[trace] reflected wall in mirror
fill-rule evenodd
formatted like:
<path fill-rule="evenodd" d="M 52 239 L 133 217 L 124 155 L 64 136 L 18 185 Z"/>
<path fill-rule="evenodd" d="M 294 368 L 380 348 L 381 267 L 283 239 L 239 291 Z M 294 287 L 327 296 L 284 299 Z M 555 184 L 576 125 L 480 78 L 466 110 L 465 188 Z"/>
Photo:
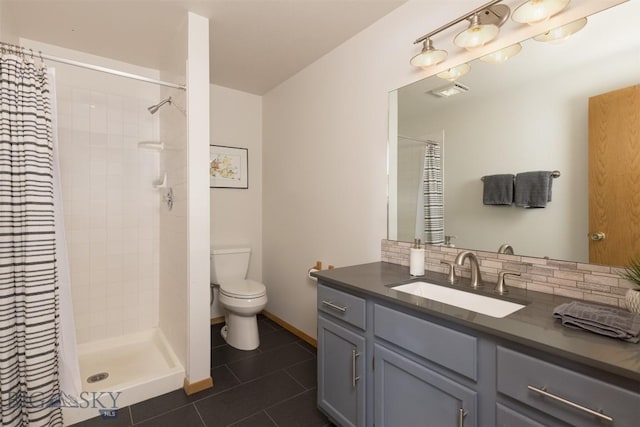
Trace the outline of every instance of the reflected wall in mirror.
<path fill-rule="evenodd" d="M 433 76 L 392 92 L 390 96 L 389 181 L 389 213 L 388 236 L 390 240 L 413 241 L 421 225 L 415 223 L 417 185 L 416 180 L 405 178 L 421 174 L 421 161 L 415 159 L 418 141 L 437 140 L 442 146 L 445 218 L 443 234 L 457 236 L 455 244 L 459 247 L 496 252 L 503 243 L 510 243 L 516 254 L 572 261 L 621 265 L 625 262 L 589 260 L 589 233 L 601 231 L 589 229 L 589 99 L 604 93 L 640 84 L 640 38 L 637 33 L 637 18 L 640 14 L 640 1 L 629 1 L 590 17 L 586 27 L 563 42 L 556 44 L 526 41 L 520 54 L 499 65 L 476 61 L 471 64 L 471 72 L 457 81 L 470 89 L 466 92 L 447 98 L 433 96 L 429 91 L 446 86 L 449 82 Z M 486 206 L 482 204 L 482 175 L 511 174 L 538 170 L 559 170 L 562 176 L 553 180 L 552 200 L 544 209 L 525 209 L 512 206 Z M 616 188 L 617 198 L 625 200 L 630 214 L 626 222 L 613 217 L 611 222 L 624 231 L 630 241 L 640 242 L 640 236 L 630 222 L 640 223 L 640 207 L 633 201 L 640 192 L 640 162 L 633 171 L 621 163 L 621 167 L 605 172 L 610 176 L 630 173 L 629 188 Z M 636 148 L 640 160 L 640 133 L 626 132 L 626 145 Z"/>

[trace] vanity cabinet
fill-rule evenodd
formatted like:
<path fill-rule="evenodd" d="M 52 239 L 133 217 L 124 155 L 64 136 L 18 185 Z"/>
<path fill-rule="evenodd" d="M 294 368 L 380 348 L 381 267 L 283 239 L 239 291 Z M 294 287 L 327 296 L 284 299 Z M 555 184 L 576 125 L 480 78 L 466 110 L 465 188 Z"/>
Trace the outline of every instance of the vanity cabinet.
<path fill-rule="evenodd" d="M 499 403 L 496 403 L 496 427 L 544 427 L 546 426 L 532 419 L 526 415 L 514 410 Z"/>
<path fill-rule="evenodd" d="M 353 326 L 364 327 L 365 300 L 324 286 L 318 287 L 318 353 L 318 406 L 335 422 L 341 426 L 365 426 L 366 414 L 365 397 L 367 378 L 365 373 L 366 343 L 364 336 Z"/>
<path fill-rule="evenodd" d="M 477 426 L 524 427 L 557 426 L 630 427 L 640 425 L 640 387 L 629 379 L 604 372 L 492 334 L 490 330 L 479 331 L 431 315 L 365 292 L 349 292 L 340 287 L 319 283 L 318 291 L 318 406 L 339 426 L 395 427 L 400 426 L 473 427 Z"/>
<path fill-rule="evenodd" d="M 500 394 L 516 401 L 525 408 L 532 408 L 565 423 L 587 427 L 592 426 L 617 426 L 622 427 L 638 425 L 640 416 L 640 390 L 633 392 L 565 368 L 501 346 L 497 346 L 497 389 Z"/>

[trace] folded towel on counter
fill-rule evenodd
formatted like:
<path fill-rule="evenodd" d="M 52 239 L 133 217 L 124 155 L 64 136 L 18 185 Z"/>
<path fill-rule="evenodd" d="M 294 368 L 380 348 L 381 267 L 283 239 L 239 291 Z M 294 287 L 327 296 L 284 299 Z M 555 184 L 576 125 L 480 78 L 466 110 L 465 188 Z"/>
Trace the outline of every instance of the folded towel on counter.
<path fill-rule="evenodd" d="M 499 174 L 497 175 L 489 175 L 482 178 L 484 184 L 483 189 L 483 205 L 510 205 L 513 203 L 514 185 L 514 174 Z"/>
<path fill-rule="evenodd" d="M 515 184 L 514 201 L 516 206 L 528 208 L 542 208 L 546 207 L 547 203 L 551 201 L 552 191 L 552 171 L 536 171 L 517 174 L 515 178 Z"/>
<path fill-rule="evenodd" d="M 615 338 L 634 343 L 640 342 L 640 314 L 635 314 L 625 310 L 613 307 L 609 307 L 575 301 L 563 304 L 555 308 L 553 314 L 555 318 L 561 319 L 563 325 L 571 328 L 587 330 L 602 335 Z"/>

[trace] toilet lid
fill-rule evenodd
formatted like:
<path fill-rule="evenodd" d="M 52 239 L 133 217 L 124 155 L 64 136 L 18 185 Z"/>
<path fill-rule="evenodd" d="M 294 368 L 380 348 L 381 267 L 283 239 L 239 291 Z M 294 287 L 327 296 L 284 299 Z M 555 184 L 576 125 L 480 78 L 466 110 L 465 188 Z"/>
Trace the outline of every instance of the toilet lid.
<path fill-rule="evenodd" d="M 240 298 L 250 298 L 262 296 L 266 293 L 266 288 L 262 283 L 248 279 L 240 279 L 238 280 L 230 280 L 220 284 L 220 288 L 223 293 L 229 296 Z"/>

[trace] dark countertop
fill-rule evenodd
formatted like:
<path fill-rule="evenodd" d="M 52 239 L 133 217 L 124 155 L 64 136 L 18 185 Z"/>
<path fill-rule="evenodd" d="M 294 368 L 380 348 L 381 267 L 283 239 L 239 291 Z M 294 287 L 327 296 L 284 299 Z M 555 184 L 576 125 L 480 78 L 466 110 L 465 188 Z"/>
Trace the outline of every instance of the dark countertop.
<path fill-rule="evenodd" d="M 421 280 L 448 286 L 445 274 L 429 272 L 423 277 L 417 278 L 410 276 L 408 267 L 382 262 L 366 264 L 320 271 L 311 274 L 326 283 L 336 285 L 341 288 L 367 294 L 379 298 L 486 333 L 513 341 L 636 381 L 640 381 L 640 344 L 629 343 L 580 330 L 575 330 L 564 327 L 552 316 L 553 309 L 560 304 L 572 301 L 568 298 L 510 287 L 508 296 L 498 298 L 529 304 L 524 308 L 503 318 L 496 318 L 390 289 L 389 285 Z M 469 284 L 454 287 L 470 291 Z M 492 290 L 495 284 L 487 284 L 486 289 Z M 489 296 L 496 297 L 494 293 L 484 293 Z"/>

